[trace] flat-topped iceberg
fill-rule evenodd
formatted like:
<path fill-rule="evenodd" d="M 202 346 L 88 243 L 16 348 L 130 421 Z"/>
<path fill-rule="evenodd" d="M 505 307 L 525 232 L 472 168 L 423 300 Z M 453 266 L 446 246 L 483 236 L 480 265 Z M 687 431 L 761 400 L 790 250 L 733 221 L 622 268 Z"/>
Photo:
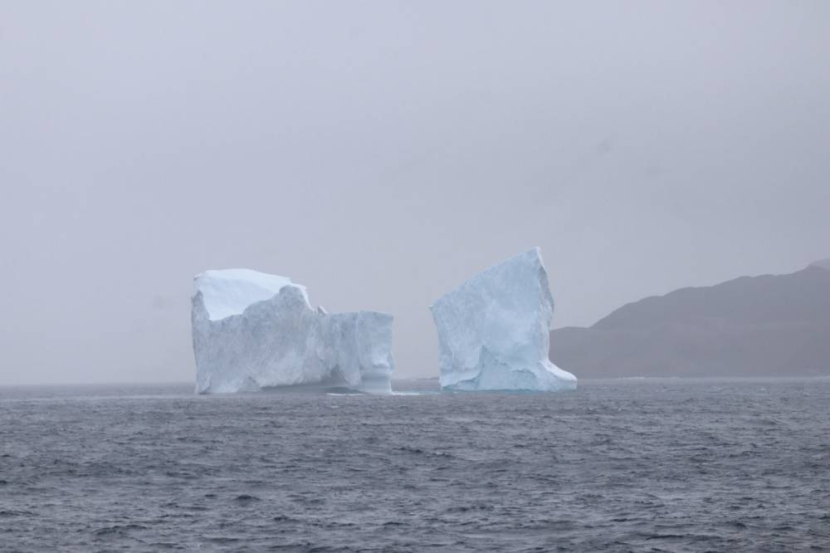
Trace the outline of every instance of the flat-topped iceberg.
<path fill-rule="evenodd" d="M 197 370 L 196 393 L 227 393 L 279 388 L 322 390 L 338 388 L 376 393 L 389 393 L 393 362 L 391 350 L 393 316 L 383 313 L 367 311 L 329 315 L 323 308 L 312 309 L 304 286 L 292 283 L 288 278 L 245 269 L 208 270 L 195 277 L 192 301 L 192 331 Z"/>
<path fill-rule="evenodd" d="M 459 287 L 443 296 L 430 307 L 438 331 L 440 379 L 442 389 L 462 391 L 491 390 L 518 391 L 555 391 L 575 388 L 577 381 L 574 375 L 555 366 L 549 359 L 549 334 L 554 305 L 539 248 L 535 248 L 511 258 L 476 275 Z"/>

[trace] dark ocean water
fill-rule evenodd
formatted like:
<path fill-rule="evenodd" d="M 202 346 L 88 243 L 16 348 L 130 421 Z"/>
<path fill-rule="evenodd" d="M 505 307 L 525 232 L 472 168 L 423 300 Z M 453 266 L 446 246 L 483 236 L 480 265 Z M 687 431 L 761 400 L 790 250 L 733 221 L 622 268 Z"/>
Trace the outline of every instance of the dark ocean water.
<path fill-rule="evenodd" d="M 0 551 L 429 551 L 830 551 L 830 380 L 772 381 L 718 381 L 644 380 L 580 382 L 579 391 L 559 394 L 434 394 L 386 397 L 289 395 L 193 396 L 191 386 L 0 389 Z M 429 384 L 408 383 L 409 390 Z"/>

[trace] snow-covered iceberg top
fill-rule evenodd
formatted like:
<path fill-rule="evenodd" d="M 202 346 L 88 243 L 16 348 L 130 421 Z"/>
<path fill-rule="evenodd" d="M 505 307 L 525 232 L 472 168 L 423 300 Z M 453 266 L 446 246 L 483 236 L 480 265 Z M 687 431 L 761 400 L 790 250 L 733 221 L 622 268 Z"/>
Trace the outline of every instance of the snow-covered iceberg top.
<path fill-rule="evenodd" d="M 192 301 L 192 331 L 197 370 L 196 392 L 201 393 L 225 393 L 287 387 L 315 389 L 343 388 L 378 393 L 389 393 L 393 362 L 391 350 L 392 332 L 392 315 L 367 311 L 329 315 L 323 308 L 312 309 L 305 288 L 292 282 L 287 278 L 244 269 L 208 270 L 195 277 Z"/>
<path fill-rule="evenodd" d="M 575 388 L 577 380 L 574 375 L 555 366 L 549 359 L 549 334 L 554 305 L 539 248 L 535 248 L 511 258 L 476 275 L 435 302 L 430 308 L 438 331 L 440 382 L 443 389 L 467 391 L 480 390 L 551 391 Z"/>
<path fill-rule="evenodd" d="M 237 269 L 209 270 L 195 276 L 193 296 L 201 292 L 204 304 L 210 319 L 214 321 L 223 319 L 229 316 L 242 314 L 247 307 L 254 303 L 269 299 L 280 292 L 284 286 L 295 286 L 301 291 L 310 307 L 305 287 L 292 283 L 290 278 L 281 276 L 268 274 L 248 269 L 238 268 Z"/>

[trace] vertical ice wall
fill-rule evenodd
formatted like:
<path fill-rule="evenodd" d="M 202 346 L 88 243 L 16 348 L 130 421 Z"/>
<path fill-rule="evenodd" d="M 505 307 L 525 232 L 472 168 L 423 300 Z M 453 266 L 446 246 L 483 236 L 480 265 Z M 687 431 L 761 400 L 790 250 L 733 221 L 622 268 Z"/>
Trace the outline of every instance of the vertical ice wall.
<path fill-rule="evenodd" d="M 549 334 L 554 305 L 539 248 L 535 248 L 511 258 L 474 276 L 459 287 L 443 296 L 432 305 L 431 310 L 438 331 L 440 380 L 442 388 L 450 390 L 526 390 L 549 391 L 575 388 L 577 380 L 574 375 L 555 366 L 549 359 Z"/>
<path fill-rule="evenodd" d="M 376 393 L 389 393 L 393 364 L 391 349 L 393 316 L 382 313 L 365 311 L 330 315 L 321 309 L 312 309 L 305 288 L 292 282 L 287 278 L 244 269 L 208 270 L 195 277 L 192 304 L 192 331 L 197 370 L 196 392 L 201 393 L 225 393 L 283 387 L 330 388 L 340 387 Z"/>

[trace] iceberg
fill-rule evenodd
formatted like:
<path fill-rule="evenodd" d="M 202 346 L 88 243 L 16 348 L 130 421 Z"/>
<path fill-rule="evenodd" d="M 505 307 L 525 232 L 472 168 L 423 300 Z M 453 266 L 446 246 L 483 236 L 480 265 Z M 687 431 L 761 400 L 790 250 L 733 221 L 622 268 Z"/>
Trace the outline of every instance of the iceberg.
<path fill-rule="evenodd" d="M 245 269 L 207 270 L 195 277 L 191 316 L 193 345 L 196 362 L 196 392 L 201 394 L 245 392 L 275 389 L 310 390 L 345 389 L 373 393 L 390 393 L 393 362 L 391 350 L 393 317 L 388 314 L 370 311 L 330 314 L 322 308 L 312 309 L 305 287 L 294 283 L 288 278 Z"/>
<path fill-rule="evenodd" d="M 575 389 L 577 380 L 574 375 L 555 366 L 549 359 L 549 334 L 554 305 L 539 247 L 511 258 L 476 275 L 439 299 L 430 307 L 438 333 L 440 378 L 441 389 L 456 391 L 498 390 L 505 391 L 553 391 Z"/>

